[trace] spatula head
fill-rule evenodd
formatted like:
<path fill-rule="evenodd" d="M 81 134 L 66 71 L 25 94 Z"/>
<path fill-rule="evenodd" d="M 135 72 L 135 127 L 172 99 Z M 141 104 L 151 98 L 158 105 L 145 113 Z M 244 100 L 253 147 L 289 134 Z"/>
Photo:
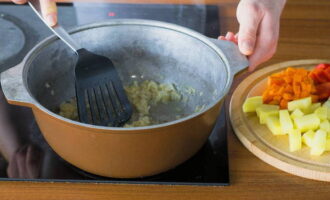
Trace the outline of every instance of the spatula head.
<path fill-rule="evenodd" d="M 106 126 L 121 126 L 130 119 L 132 112 L 132 107 L 127 97 L 121 81 L 115 68 L 112 62 L 109 58 L 92 53 L 83 48 L 78 51 L 78 60 L 75 69 L 75 78 L 76 94 L 79 118 L 81 122 L 90 124 Z"/>

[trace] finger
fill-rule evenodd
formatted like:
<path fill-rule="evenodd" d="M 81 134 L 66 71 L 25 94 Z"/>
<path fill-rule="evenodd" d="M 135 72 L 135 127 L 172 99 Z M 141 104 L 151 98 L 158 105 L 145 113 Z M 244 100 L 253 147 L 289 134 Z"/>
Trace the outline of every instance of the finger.
<path fill-rule="evenodd" d="M 41 11 L 44 19 L 47 21 L 48 25 L 53 26 L 55 26 L 57 23 L 57 9 L 56 2 L 53 0 L 42 0 L 40 5 L 41 7 Z"/>
<path fill-rule="evenodd" d="M 23 4 L 27 3 L 27 0 L 11 0 L 16 4 Z"/>
<path fill-rule="evenodd" d="M 226 36 L 224 37 L 228 40 L 231 40 L 234 36 L 235 35 L 231 32 L 227 32 Z"/>
<path fill-rule="evenodd" d="M 26 162 L 27 170 L 27 174 L 29 178 L 37 178 L 39 177 L 40 167 L 39 162 L 40 164 L 40 152 L 34 145 L 30 145 L 27 150 Z"/>
<path fill-rule="evenodd" d="M 236 33 L 234 37 L 235 37 L 235 43 L 238 44 L 238 33 Z"/>
<path fill-rule="evenodd" d="M 18 178 L 19 176 L 18 167 L 16 161 L 16 153 L 18 152 L 15 152 L 11 158 L 8 165 L 7 170 L 7 174 L 9 178 Z"/>
<path fill-rule="evenodd" d="M 279 21 L 270 16 L 266 15 L 263 19 L 260 25 L 259 34 L 256 44 L 255 50 L 253 54 L 249 58 L 250 65 L 249 67 L 249 71 L 251 71 L 255 70 L 257 66 L 261 63 L 266 61 L 272 57 L 276 51 L 277 47 L 277 42 L 279 35 Z"/>
<path fill-rule="evenodd" d="M 16 161 L 18 168 L 18 178 L 27 178 L 26 171 L 26 165 L 25 167 L 26 160 L 25 162 L 26 158 L 27 146 L 24 146 L 17 152 L 16 157 Z"/>
<path fill-rule="evenodd" d="M 223 36 L 219 36 L 218 39 L 221 40 L 225 40 L 227 39 Z"/>
<path fill-rule="evenodd" d="M 233 42 L 237 44 L 237 39 L 235 37 L 234 33 L 230 32 L 229 31 L 226 35 L 226 39 L 229 41 Z"/>
<path fill-rule="evenodd" d="M 239 27 L 238 40 L 238 45 L 241 52 L 242 53 L 246 55 L 250 55 L 253 53 L 256 41 L 258 27 L 263 16 L 263 14 L 261 10 L 256 6 L 251 4 L 244 6 L 238 8 L 237 14 L 237 18 L 240 25 Z"/>

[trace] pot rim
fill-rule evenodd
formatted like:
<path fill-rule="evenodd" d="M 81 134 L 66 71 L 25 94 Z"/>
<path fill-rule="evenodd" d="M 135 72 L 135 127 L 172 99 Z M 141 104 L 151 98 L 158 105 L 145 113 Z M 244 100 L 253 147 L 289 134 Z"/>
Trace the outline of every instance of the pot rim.
<path fill-rule="evenodd" d="M 50 44 L 55 41 L 60 39 L 56 35 L 52 35 L 39 42 L 35 47 L 30 50 L 21 63 L 23 67 L 23 81 L 28 94 L 32 101 L 31 103 L 37 108 L 53 117 L 68 123 L 87 128 L 102 130 L 125 131 L 148 130 L 162 128 L 175 125 L 187 121 L 191 119 L 199 116 L 208 111 L 218 104 L 224 97 L 228 92 L 231 86 L 233 79 L 233 75 L 227 58 L 220 48 L 215 45 L 209 38 L 193 30 L 178 25 L 160 21 L 139 19 L 112 19 L 84 25 L 74 28 L 67 32 L 71 34 L 89 29 L 102 27 L 106 26 L 135 25 L 149 26 L 168 29 L 174 31 L 182 33 L 199 40 L 212 49 L 218 55 L 221 60 L 225 65 L 228 74 L 226 84 L 224 88 L 220 93 L 218 98 L 198 112 L 195 112 L 189 115 L 179 119 L 159 124 L 152 125 L 140 127 L 131 127 L 127 128 L 121 127 L 110 127 L 88 124 L 77 121 L 72 120 L 61 116 L 51 111 L 39 103 L 34 97 L 31 93 L 27 84 L 26 78 L 28 67 L 32 61 L 38 54 L 41 51 Z"/>

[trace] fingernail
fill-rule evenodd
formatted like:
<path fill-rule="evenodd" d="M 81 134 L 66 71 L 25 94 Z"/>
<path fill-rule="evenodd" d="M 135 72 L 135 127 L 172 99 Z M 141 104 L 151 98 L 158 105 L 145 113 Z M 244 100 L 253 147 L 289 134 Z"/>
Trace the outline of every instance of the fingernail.
<path fill-rule="evenodd" d="M 27 2 L 24 0 L 15 0 L 14 3 L 21 4 L 23 4 Z"/>
<path fill-rule="evenodd" d="M 223 36 L 219 36 L 218 39 L 221 40 L 225 40 L 225 37 Z"/>
<path fill-rule="evenodd" d="M 55 15 L 49 14 L 51 15 L 47 15 L 46 20 L 49 26 L 53 26 L 57 24 L 57 16 Z"/>
<path fill-rule="evenodd" d="M 243 52 L 241 53 L 244 53 L 246 55 L 251 55 L 253 52 L 253 47 L 252 43 L 248 42 L 249 41 L 245 41 L 243 42 L 242 43 L 241 49 Z"/>

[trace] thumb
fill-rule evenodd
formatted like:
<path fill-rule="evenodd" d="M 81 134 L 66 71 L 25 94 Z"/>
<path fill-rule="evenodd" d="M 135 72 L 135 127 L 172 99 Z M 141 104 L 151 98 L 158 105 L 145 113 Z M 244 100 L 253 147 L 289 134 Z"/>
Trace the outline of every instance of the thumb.
<path fill-rule="evenodd" d="M 259 25 L 261 21 L 262 17 L 261 13 L 259 12 L 257 8 L 253 7 L 246 6 L 244 10 L 239 10 L 237 11 L 242 11 L 237 13 L 237 18 L 239 22 L 240 25 L 238 35 L 238 45 L 241 52 L 242 53 L 246 55 L 250 55 L 253 53 L 256 42 L 257 34 Z"/>
<path fill-rule="evenodd" d="M 250 55 L 253 53 L 256 41 L 256 31 L 253 29 L 256 27 L 247 27 L 243 28 L 240 28 L 238 36 L 238 43 L 239 49 L 243 55 Z"/>
<path fill-rule="evenodd" d="M 47 21 L 48 25 L 53 26 L 55 26 L 57 23 L 57 9 L 55 0 L 41 0 L 40 3 L 41 11 L 44 19 Z"/>

